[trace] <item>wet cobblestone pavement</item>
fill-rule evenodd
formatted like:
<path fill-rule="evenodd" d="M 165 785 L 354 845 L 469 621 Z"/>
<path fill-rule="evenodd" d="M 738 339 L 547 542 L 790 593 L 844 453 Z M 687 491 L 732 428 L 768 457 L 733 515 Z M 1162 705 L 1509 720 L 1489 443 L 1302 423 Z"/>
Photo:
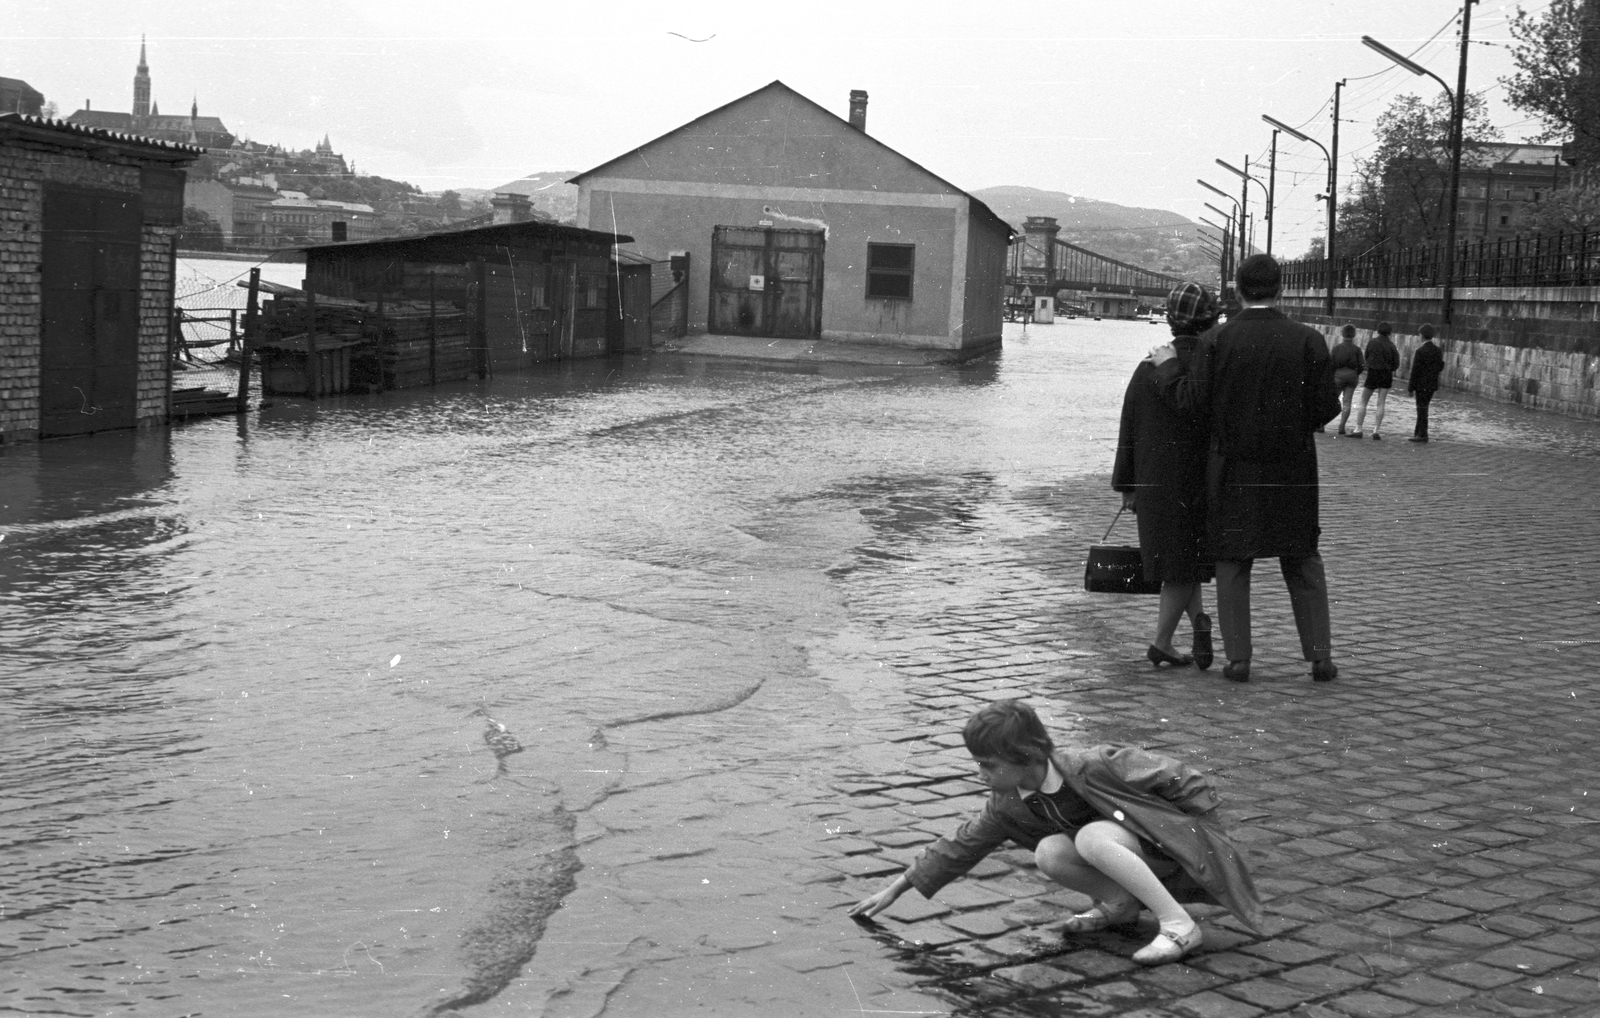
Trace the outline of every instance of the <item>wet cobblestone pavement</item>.
<path fill-rule="evenodd" d="M 0 565 L 15 645 L 5 661 L 12 866 L 0 912 L 0 1009 L 17 1013 L 672 1018 L 682 1015 L 1121 1015 L 1135 1018 L 1600 1015 L 1600 842 L 1594 650 L 1600 643 L 1600 427 L 1448 392 L 1435 401 L 1432 445 L 1402 442 L 1412 407 L 1395 399 L 1384 443 L 1320 438 L 1324 540 L 1340 678 L 1311 683 L 1275 568 L 1257 570 L 1253 681 L 1235 686 L 1213 670 L 1153 671 L 1144 658 L 1155 599 L 1083 593 L 1083 558 L 1116 511 L 1107 476 L 1126 371 L 1162 330 L 1135 323 L 1074 321 L 1009 337 L 1002 359 L 934 370 L 867 366 L 797 369 L 658 355 L 438 390 L 271 408 L 245 424 L 206 421 L 159 436 L 111 436 L 9 453 Z M 1153 927 L 1063 938 L 1061 922 L 1086 902 L 1036 875 L 1028 852 L 1000 851 L 929 901 L 912 891 L 868 927 L 844 913 L 984 801 L 958 731 L 978 703 L 1018 695 L 1035 705 L 1061 740 L 1137 742 L 1214 774 L 1271 916 L 1266 937 L 1245 933 L 1219 910 L 1199 910 L 1206 943 L 1182 964 L 1141 970 L 1128 958 Z M 502 758 L 485 725 L 522 745 Z"/>
<path fill-rule="evenodd" d="M 1062 937 L 1058 924 L 1082 900 L 1034 875 L 1028 852 L 1003 852 L 928 903 L 911 893 L 891 909 L 882 936 L 903 943 L 912 982 L 960 1014 L 1245 1018 L 1261 1015 L 1600 1015 L 1600 767 L 1595 758 L 1595 648 L 1600 645 L 1600 524 L 1594 509 L 1600 466 L 1595 460 L 1468 445 L 1343 442 L 1328 436 L 1321 444 L 1324 519 L 1339 680 L 1313 686 L 1301 661 L 1281 581 L 1268 569 L 1255 586 L 1257 654 L 1250 684 L 1227 683 L 1213 670 L 1153 671 L 1141 658 L 1154 599 L 1084 594 L 1078 581 L 1084 551 L 1115 507 L 1103 478 L 1018 493 L 982 515 L 958 511 L 971 494 L 960 486 L 891 500 L 862 566 L 841 578 L 857 612 L 873 615 L 904 684 L 903 702 L 882 704 L 909 764 L 899 773 L 834 785 L 847 799 L 839 865 L 863 895 L 980 800 L 957 734 L 965 715 L 988 698 L 1028 696 L 1054 728 L 1094 741 L 1136 742 L 1198 763 L 1217 777 L 1267 903 L 1269 938 L 1255 938 L 1218 908 L 1204 918 L 1205 947 L 1181 964 L 1141 971 L 1127 959 L 1155 930 Z M 970 519 L 955 532 L 934 535 L 894 523 L 918 517 Z M 931 612 L 926 591 L 941 578 L 949 596 Z M 894 1010 L 863 995 L 864 1010 Z M 1094 642 L 1061 640 L 1068 629 Z"/>

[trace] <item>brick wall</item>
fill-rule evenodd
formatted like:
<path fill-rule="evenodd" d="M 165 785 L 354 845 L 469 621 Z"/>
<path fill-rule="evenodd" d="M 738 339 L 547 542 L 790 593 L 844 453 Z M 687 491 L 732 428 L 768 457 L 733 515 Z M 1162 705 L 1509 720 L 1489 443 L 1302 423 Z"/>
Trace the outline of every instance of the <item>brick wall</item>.
<path fill-rule="evenodd" d="M 92 156 L 84 150 L 9 138 L 0 148 L 0 443 L 35 439 L 39 429 L 42 227 L 44 186 L 53 182 L 140 195 L 140 161 L 103 150 Z M 139 424 L 165 422 L 168 408 L 168 324 L 172 295 L 171 251 L 176 228 L 145 225 L 142 232 L 139 358 L 137 401 Z"/>
<path fill-rule="evenodd" d="M 1446 362 L 1443 386 L 1575 416 L 1600 417 L 1600 287 L 1542 288 L 1466 288 L 1456 291 L 1451 325 L 1440 323 L 1441 298 L 1438 288 L 1338 291 L 1335 317 L 1327 317 L 1321 291 L 1290 291 L 1280 303 L 1286 313 L 1321 330 L 1336 342 L 1338 329 L 1347 322 L 1358 327 L 1358 342 L 1364 345 L 1380 321 L 1389 321 L 1402 357 L 1401 378 L 1408 372 L 1411 354 L 1420 343 L 1417 331 L 1424 322 L 1434 323 Z"/>

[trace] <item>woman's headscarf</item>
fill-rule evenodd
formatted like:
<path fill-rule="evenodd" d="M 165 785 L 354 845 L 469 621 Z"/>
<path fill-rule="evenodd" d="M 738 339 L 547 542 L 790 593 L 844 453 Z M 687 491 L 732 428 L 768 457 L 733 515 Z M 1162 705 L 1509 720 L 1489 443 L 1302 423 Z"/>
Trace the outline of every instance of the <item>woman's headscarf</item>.
<path fill-rule="evenodd" d="M 1166 317 L 1173 335 L 1198 335 L 1213 326 L 1220 316 L 1220 306 L 1215 296 L 1201 284 L 1187 281 L 1174 289 L 1168 295 Z"/>

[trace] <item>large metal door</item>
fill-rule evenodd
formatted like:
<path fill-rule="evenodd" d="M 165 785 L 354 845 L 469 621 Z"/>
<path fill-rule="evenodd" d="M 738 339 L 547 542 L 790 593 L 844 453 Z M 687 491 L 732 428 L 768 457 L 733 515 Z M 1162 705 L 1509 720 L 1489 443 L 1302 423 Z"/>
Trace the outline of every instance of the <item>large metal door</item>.
<path fill-rule="evenodd" d="M 712 333 L 784 338 L 811 338 L 820 337 L 824 235 L 818 231 L 716 226 L 713 234 L 709 316 L 708 325 Z"/>
<path fill-rule="evenodd" d="M 139 259 L 142 208 L 139 196 L 53 186 L 45 191 L 43 226 L 40 431 L 46 437 L 132 427 L 137 423 L 137 397 L 140 276 Z"/>

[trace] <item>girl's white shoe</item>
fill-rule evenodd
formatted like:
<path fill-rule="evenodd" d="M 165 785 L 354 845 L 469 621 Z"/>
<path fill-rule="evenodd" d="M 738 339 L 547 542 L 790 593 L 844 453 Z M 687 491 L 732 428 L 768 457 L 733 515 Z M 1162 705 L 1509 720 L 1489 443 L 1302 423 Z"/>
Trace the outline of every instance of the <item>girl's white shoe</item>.
<path fill-rule="evenodd" d="M 1177 933 L 1162 929 L 1152 941 L 1132 956 L 1135 962 L 1144 965 L 1159 965 L 1179 960 L 1201 944 L 1203 937 L 1199 926 L 1196 922 L 1187 932 Z"/>

